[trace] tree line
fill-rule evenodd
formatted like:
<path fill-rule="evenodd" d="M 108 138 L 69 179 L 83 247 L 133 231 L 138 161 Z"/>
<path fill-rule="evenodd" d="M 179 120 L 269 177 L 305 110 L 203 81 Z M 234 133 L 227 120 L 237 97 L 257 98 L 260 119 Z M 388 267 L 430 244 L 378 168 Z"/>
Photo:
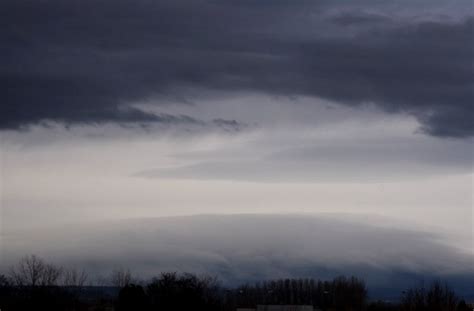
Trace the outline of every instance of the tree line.
<path fill-rule="evenodd" d="M 91 286 L 86 284 L 89 276 L 82 270 L 62 268 L 46 262 L 39 257 L 32 255 L 23 258 L 11 268 L 7 275 L 0 275 L 0 311 L 46 310 L 56 311 L 109 310 L 125 311 L 184 310 L 233 311 L 237 308 L 253 308 L 257 305 L 310 305 L 323 310 L 349 310 L 452 311 L 464 311 L 471 310 L 464 301 L 460 300 L 448 286 L 438 281 L 426 286 L 416 286 L 401 293 L 400 301 L 396 303 L 372 302 L 368 300 L 367 288 L 363 280 L 355 277 L 337 277 L 332 280 L 298 279 L 286 279 L 272 280 L 242 285 L 235 288 L 225 288 L 217 278 L 186 273 L 163 273 L 147 282 L 136 280 L 128 269 L 116 269 L 110 275 L 108 280 L 111 290 L 110 296 L 103 290 L 94 295 L 90 295 Z"/>
<path fill-rule="evenodd" d="M 310 279 L 284 279 L 260 282 L 253 285 L 246 285 L 242 286 L 237 289 L 237 304 L 246 307 L 251 307 L 258 304 L 275 305 L 312 305 L 324 308 L 335 308 L 339 310 L 354 309 L 362 309 L 367 300 L 367 291 L 365 283 L 361 280 L 355 277 L 347 278 L 342 276 L 336 278 L 331 281 L 325 281 Z"/>

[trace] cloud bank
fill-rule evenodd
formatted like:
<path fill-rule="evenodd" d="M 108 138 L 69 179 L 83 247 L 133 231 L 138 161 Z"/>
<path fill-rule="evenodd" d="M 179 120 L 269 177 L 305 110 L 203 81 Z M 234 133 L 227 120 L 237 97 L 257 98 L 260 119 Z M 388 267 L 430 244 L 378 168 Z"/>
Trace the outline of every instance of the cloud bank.
<path fill-rule="evenodd" d="M 226 94 L 244 92 L 261 92 L 272 95 L 317 97 L 352 106 L 370 103 L 389 113 L 402 113 L 415 116 L 427 134 L 443 137 L 471 137 L 474 133 L 472 109 L 474 75 L 472 71 L 473 31 L 472 3 L 460 0 L 443 11 L 441 2 L 427 1 L 421 6 L 406 4 L 412 12 L 392 10 L 393 4 L 362 3 L 358 6 L 324 1 L 212 1 L 208 0 L 188 1 L 125 1 L 4 0 L 0 5 L 2 13 L 0 68 L 1 94 L 0 129 L 16 129 L 50 120 L 70 124 L 131 123 L 154 123 L 163 121 L 163 117 L 133 107 L 133 102 L 153 98 L 159 107 L 164 97 L 188 103 L 203 92 Z M 440 11 L 448 16 L 439 16 Z"/>
<path fill-rule="evenodd" d="M 396 227 L 387 224 L 388 219 L 372 216 L 356 216 L 348 214 L 296 215 L 212 215 L 142 219 L 95 223 L 84 226 L 70 226 L 46 230 L 14 231 L 2 236 L 5 253 L 3 268 L 25 252 L 33 252 L 60 263 L 85 266 L 95 274 L 108 274 L 113 267 L 126 266 L 131 267 L 135 273 L 147 277 L 160 272 L 173 270 L 218 275 L 227 285 L 262 279 L 286 277 L 304 277 L 329 278 L 341 274 L 354 274 L 364 278 L 375 288 L 392 290 L 409 286 L 424 278 L 439 277 L 454 283 L 462 293 L 467 292 L 469 276 L 474 276 L 473 258 L 471 253 L 449 246 L 445 241 L 435 234 L 413 230 L 406 226 Z"/>

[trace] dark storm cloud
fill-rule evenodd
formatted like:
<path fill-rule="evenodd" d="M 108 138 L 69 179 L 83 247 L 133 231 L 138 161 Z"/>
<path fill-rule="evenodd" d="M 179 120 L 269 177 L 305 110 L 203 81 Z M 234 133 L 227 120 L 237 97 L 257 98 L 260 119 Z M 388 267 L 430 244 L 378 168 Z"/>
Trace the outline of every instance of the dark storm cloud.
<path fill-rule="evenodd" d="M 355 25 L 359 26 L 362 24 L 368 24 L 370 25 L 378 23 L 386 23 L 391 21 L 391 19 L 384 15 L 380 14 L 369 13 L 363 12 L 342 12 L 329 18 L 331 21 L 337 24 L 344 26 Z"/>
<path fill-rule="evenodd" d="M 438 136 L 468 137 L 474 135 L 474 121 L 472 117 L 473 82 L 472 67 L 472 36 L 474 21 L 472 17 L 446 21 L 425 21 L 413 19 L 409 24 L 387 14 L 363 13 L 364 7 L 336 14 L 327 13 L 339 8 L 325 2 L 297 1 L 146 1 L 118 1 L 6 0 L 1 3 L 1 30 L 0 75 L 2 99 L 0 114 L 0 128 L 15 128 L 48 120 L 70 123 L 131 122 L 161 122 L 160 117 L 131 108 L 129 102 L 163 96 L 182 96 L 183 88 L 226 91 L 255 91 L 288 96 L 306 95 L 325 98 L 349 105 L 372 103 L 389 112 L 402 112 L 416 116 L 427 133 Z M 471 5 L 466 1 L 466 11 Z"/>

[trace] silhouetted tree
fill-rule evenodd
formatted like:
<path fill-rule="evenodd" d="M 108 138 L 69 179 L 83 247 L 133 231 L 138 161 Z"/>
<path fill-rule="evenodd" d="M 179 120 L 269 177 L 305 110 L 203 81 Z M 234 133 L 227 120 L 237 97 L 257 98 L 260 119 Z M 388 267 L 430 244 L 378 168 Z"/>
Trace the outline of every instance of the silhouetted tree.
<path fill-rule="evenodd" d="M 159 278 L 155 278 L 147 287 L 147 292 L 150 298 L 152 310 L 219 310 L 220 300 L 219 293 L 220 289 L 215 278 L 205 277 L 199 278 L 192 274 L 187 274 L 179 275 L 176 273 L 163 273 Z"/>
<path fill-rule="evenodd" d="M 79 305 L 75 295 L 63 287 L 58 286 L 60 278 L 63 273 L 62 268 L 56 266 L 46 262 L 36 255 L 30 255 L 20 259 L 19 262 L 10 269 L 11 281 L 7 283 L 1 291 L 2 299 L 2 305 L 0 305 L 2 310 L 11 311 L 34 310 L 75 310 Z"/>
<path fill-rule="evenodd" d="M 131 284 L 132 280 L 132 276 L 130 270 L 128 269 L 120 268 L 112 271 L 110 278 L 112 285 L 118 287 L 122 288 L 126 286 Z"/>
<path fill-rule="evenodd" d="M 367 297 L 367 290 L 364 282 L 354 277 L 349 278 L 343 277 L 339 277 L 334 279 L 330 287 L 330 291 L 332 300 L 331 306 L 333 306 L 338 310 L 362 310 L 365 304 Z"/>
<path fill-rule="evenodd" d="M 421 311 L 425 310 L 436 311 L 455 311 L 456 309 L 458 300 L 454 292 L 446 284 L 442 285 L 439 281 L 434 281 L 427 290 L 423 285 L 418 287 L 412 288 L 405 292 L 401 299 L 403 310 L 410 311 Z"/>
<path fill-rule="evenodd" d="M 73 287 L 82 288 L 85 284 L 88 278 L 88 277 L 87 273 L 83 270 L 79 270 L 75 268 L 71 268 L 69 269 L 65 269 L 63 270 L 63 274 L 62 285 L 68 287 Z"/>
<path fill-rule="evenodd" d="M 334 308 L 338 310 L 360 310 L 365 307 L 367 296 L 367 289 L 363 281 L 353 277 L 351 278 L 340 277 L 330 281 L 325 282 L 306 279 L 291 279 L 268 281 L 251 285 L 246 284 L 237 288 L 235 292 L 237 306 L 242 307 L 253 307 L 258 304 L 303 304 L 316 306 L 324 308 Z"/>
<path fill-rule="evenodd" d="M 32 255 L 21 258 L 17 264 L 10 269 L 11 280 L 18 286 L 52 286 L 56 285 L 62 273 L 62 268 L 53 265 L 45 262 L 43 259 L 35 255 Z"/>

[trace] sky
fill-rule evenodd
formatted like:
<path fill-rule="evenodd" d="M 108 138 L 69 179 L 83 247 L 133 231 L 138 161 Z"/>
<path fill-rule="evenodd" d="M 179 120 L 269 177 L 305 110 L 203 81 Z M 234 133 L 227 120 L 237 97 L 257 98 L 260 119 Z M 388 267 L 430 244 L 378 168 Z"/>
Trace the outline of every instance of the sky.
<path fill-rule="evenodd" d="M 199 0 L 81 0 L 3 0 L 0 5 L 0 158 L 0 227 L 0 273 L 22 255 L 34 252 L 56 262 L 85 265 L 98 274 L 115 265 L 127 265 L 142 275 L 170 269 L 215 273 L 232 282 L 280 276 L 330 275 L 341 271 L 365 276 L 377 287 L 407 275 L 410 281 L 423 274 L 441 275 L 462 286 L 461 275 L 474 275 L 473 208 L 473 50 L 474 10 L 472 1 L 421 0 L 417 1 Z"/>

